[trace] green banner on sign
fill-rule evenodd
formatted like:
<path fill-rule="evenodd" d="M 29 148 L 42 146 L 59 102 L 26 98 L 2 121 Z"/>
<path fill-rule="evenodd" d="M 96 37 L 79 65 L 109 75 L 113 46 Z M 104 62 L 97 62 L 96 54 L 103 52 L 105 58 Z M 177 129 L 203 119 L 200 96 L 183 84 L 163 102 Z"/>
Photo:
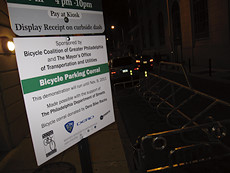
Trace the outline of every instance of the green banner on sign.
<path fill-rule="evenodd" d="M 110 72 L 109 71 L 108 64 L 106 63 L 107 64 L 102 64 L 100 65 L 87 67 L 85 68 L 77 69 L 69 71 L 58 73 L 42 76 L 37 77 L 29 79 L 22 80 L 22 86 L 24 94 L 26 94 L 44 89 L 56 86 L 67 83 L 90 77 L 106 73 Z"/>

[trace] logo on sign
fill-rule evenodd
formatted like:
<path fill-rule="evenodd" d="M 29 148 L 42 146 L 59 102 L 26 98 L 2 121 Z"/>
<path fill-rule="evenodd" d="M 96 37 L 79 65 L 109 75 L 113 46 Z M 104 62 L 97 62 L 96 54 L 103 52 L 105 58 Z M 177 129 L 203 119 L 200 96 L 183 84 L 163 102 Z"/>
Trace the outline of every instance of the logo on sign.
<path fill-rule="evenodd" d="M 65 124 L 65 128 L 67 132 L 71 133 L 74 127 L 74 121 L 71 121 Z"/>
<path fill-rule="evenodd" d="M 79 126 L 84 123 L 93 119 L 94 117 L 95 116 L 91 116 L 87 118 L 86 118 L 81 121 L 77 122 L 77 126 Z"/>
<path fill-rule="evenodd" d="M 109 114 L 110 112 L 110 110 L 108 111 L 104 114 L 100 116 L 100 120 L 103 120 L 105 116 Z"/>

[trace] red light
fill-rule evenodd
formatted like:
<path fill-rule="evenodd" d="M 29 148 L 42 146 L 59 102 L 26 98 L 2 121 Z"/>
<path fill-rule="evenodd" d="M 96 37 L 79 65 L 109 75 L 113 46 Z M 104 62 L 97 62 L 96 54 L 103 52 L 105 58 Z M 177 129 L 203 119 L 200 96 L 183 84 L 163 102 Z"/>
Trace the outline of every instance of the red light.
<path fill-rule="evenodd" d="M 140 60 L 136 60 L 136 63 L 140 63 Z"/>
<path fill-rule="evenodd" d="M 134 68 L 135 71 L 139 70 L 139 68 Z"/>
<path fill-rule="evenodd" d="M 112 75 L 116 74 L 116 72 L 111 72 Z"/>

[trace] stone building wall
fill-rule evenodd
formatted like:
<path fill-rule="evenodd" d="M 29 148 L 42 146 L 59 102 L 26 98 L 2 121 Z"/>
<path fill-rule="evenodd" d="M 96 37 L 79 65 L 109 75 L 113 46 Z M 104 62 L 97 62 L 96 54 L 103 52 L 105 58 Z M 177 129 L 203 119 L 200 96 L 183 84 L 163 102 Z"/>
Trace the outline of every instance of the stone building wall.
<path fill-rule="evenodd" d="M 3 41 L 3 37 L 12 40 L 15 35 L 12 31 L 10 27 L 10 23 L 7 9 L 7 5 L 5 1 L 1 0 L 0 3 L 0 40 L 1 38 L 0 45 L 0 140 L 0 151 L 7 151 L 11 149 L 20 143 L 25 136 L 28 135 L 28 124 L 24 104 L 20 83 L 17 67 L 16 58 L 14 52 L 8 52 L 2 48 Z"/>

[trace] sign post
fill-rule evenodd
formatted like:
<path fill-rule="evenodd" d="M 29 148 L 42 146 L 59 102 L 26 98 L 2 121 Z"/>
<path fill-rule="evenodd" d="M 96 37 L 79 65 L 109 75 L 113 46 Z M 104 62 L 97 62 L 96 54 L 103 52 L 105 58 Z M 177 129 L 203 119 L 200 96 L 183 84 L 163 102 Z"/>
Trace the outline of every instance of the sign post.
<path fill-rule="evenodd" d="M 86 138 L 82 140 L 78 143 L 78 149 L 80 157 L 82 172 L 85 173 L 93 173 L 92 165 L 91 160 L 89 146 L 88 142 L 88 138 Z"/>

